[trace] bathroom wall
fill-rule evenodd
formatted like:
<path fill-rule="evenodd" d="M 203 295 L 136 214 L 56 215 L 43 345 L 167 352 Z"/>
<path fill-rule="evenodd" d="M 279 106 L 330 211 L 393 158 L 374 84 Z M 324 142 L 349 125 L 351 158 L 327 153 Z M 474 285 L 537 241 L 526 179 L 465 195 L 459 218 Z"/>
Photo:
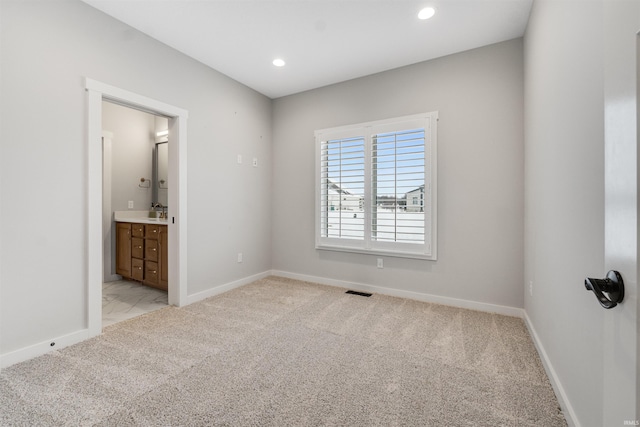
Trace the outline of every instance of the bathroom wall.
<path fill-rule="evenodd" d="M 152 200 L 151 178 L 152 174 L 152 155 L 155 142 L 155 115 L 107 102 L 103 102 L 103 130 L 112 134 L 111 161 L 112 168 L 109 174 L 111 178 L 111 211 L 130 210 L 149 210 Z M 148 178 L 149 182 L 141 183 L 140 178 Z M 128 207 L 128 201 L 133 201 L 133 208 Z"/>

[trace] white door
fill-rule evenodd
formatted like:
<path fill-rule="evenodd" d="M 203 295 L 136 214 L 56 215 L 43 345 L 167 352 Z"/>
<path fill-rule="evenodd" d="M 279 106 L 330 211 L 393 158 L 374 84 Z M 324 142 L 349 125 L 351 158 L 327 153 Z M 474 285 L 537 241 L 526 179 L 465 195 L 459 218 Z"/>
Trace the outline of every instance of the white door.
<path fill-rule="evenodd" d="M 625 295 L 623 303 L 605 313 L 603 343 L 604 397 L 603 426 L 639 425 L 640 417 L 640 379 L 638 325 L 638 228 L 638 177 L 637 173 L 638 155 L 637 149 L 638 117 L 638 65 L 640 48 L 637 33 L 640 28 L 640 2 L 632 0 L 604 1 L 604 49 L 605 113 L 605 266 L 607 270 L 619 270 L 625 282 Z"/>

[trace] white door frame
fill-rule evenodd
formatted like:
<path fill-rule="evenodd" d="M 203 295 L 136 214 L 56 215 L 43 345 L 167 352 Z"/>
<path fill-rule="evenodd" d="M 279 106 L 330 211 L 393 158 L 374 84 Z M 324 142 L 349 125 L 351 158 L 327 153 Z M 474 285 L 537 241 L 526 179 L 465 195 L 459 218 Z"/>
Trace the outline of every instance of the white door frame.
<path fill-rule="evenodd" d="M 88 134 L 87 199 L 87 325 L 89 337 L 99 335 L 102 331 L 102 294 L 103 272 L 102 212 L 103 194 L 102 133 L 102 101 L 106 100 L 169 118 L 169 185 L 168 196 L 170 201 L 168 210 L 169 272 L 168 303 L 172 305 L 181 306 L 187 304 L 187 175 L 187 125 L 188 111 L 153 99 L 90 79 L 86 77 Z"/>
<path fill-rule="evenodd" d="M 102 217 L 103 226 L 103 282 L 118 280 L 121 276 L 115 274 L 115 261 L 112 257 L 111 251 L 112 247 L 112 235 L 115 231 L 111 225 L 112 219 L 112 193 L 111 189 L 112 185 L 112 149 L 113 133 L 108 131 L 102 130 L 103 150 L 103 219 Z"/>

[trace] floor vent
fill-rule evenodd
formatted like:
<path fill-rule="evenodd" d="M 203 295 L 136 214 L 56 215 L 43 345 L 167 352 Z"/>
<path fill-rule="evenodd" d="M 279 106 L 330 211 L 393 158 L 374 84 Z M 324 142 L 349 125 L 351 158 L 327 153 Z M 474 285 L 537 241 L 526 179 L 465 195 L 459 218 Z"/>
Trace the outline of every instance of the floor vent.
<path fill-rule="evenodd" d="M 361 292 L 350 290 L 349 290 L 344 293 L 351 294 L 360 296 L 369 297 L 373 295 L 370 293 Z"/>

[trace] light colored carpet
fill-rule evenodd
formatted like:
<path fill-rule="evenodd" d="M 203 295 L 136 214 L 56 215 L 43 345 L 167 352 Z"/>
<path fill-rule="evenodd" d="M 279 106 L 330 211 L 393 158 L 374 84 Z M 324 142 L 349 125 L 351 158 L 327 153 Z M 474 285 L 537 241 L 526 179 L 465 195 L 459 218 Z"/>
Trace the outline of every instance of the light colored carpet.
<path fill-rule="evenodd" d="M 319 426 L 566 426 L 565 420 L 533 344 L 521 319 L 378 295 L 369 298 L 345 294 L 343 289 L 275 277 L 271 277 L 182 308 L 169 307 L 108 327 L 101 336 L 5 369 L 0 374 L 0 425 L 197 426 Z"/>

